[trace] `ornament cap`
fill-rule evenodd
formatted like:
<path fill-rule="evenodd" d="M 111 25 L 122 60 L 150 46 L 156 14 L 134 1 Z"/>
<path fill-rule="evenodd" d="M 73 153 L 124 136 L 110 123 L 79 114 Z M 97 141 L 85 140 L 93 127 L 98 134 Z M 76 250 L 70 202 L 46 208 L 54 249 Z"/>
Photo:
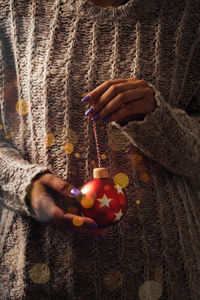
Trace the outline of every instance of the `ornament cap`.
<path fill-rule="evenodd" d="M 93 171 L 93 178 L 107 178 L 109 177 L 109 173 L 107 168 L 94 168 Z"/>

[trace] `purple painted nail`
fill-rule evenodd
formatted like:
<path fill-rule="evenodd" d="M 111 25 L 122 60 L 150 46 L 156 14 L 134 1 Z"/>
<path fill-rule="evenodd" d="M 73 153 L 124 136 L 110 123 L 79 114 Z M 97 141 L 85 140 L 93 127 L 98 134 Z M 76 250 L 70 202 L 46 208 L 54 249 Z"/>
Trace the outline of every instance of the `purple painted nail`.
<path fill-rule="evenodd" d="M 93 228 L 97 228 L 97 224 L 95 223 L 91 223 L 87 225 L 89 226 L 87 227 Z"/>
<path fill-rule="evenodd" d="M 96 235 L 96 240 L 101 241 L 105 240 L 104 239 L 103 236 L 99 235 Z"/>
<path fill-rule="evenodd" d="M 73 188 L 70 190 L 70 194 L 75 197 L 78 198 L 82 195 L 81 191 L 77 190 L 79 189 Z"/>
<path fill-rule="evenodd" d="M 108 121 L 110 118 L 109 114 L 108 116 L 105 117 L 101 120 L 105 121 Z"/>
<path fill-rule="evenodd" d="M 99 119 L 100 115 L 99 113 L 97 114 L 93 117 L 90 119 L 93 121 L 95 121 Z"/>
<path fill-rule="evenodd" d="M 86 96 L 80 100 L 83 102 L 87 102 L 91 97 L 92 96 L 88 95 Z"/>
<path fill-rule="evenodd" d="M 85 114 L 85 116 L 87 116 L 93 112 L 94 110 L 93 106 L 92 108 L 91 106 L 90 108 Z"/>

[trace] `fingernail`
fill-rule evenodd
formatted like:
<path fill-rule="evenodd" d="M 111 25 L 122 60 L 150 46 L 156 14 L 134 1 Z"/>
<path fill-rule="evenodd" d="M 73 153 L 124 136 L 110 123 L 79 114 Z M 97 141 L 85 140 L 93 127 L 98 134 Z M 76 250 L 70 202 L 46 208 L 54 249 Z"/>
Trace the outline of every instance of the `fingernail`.
<path fill-rule="evenodd" d="M 70 190 L 70 194 L 75 197 L 78 198 L 82 195 L 81 191 L 77 190 L 79 189 L 73 188 Z"/>
<path fill-rule="evenodd" d="M 90 119 L 93 121 L 95 121 L 99 119 L 100 115 L 99 113 L 97 114 L 93 117 Z"/>
<path fill-rule="evenodd" d="M 98 225 L 95 223 L 91 223 L 87 225 L 89 226 L 87 227 L 93 228 L 97 228 Z"/>
<path fill-rule="evenodd" d="M 88 95 L 86 96 L 80 100 L 83 102 L 87 102 L 91 97 L 92 96 Z"/>
<path fill-rule="evenodd" d="M 87 116 L 93 112 L 94 110 L 93 106 L 92 108 L 91 106 L 90 108 L 85 114 L 85 116 Z"/>
<path fill-rule="evenodd" d="M 100 241 L 103 241 L 104 237 L 103 239 L 103 236 L 99 235 L 96 235 L 96 239 Z"/>
<path fill-rule="evenodd" d="M 108 121 L 110 118 L 109 114 L 108 116 L 105 117 L 101 120 L 105 121 Z"/>

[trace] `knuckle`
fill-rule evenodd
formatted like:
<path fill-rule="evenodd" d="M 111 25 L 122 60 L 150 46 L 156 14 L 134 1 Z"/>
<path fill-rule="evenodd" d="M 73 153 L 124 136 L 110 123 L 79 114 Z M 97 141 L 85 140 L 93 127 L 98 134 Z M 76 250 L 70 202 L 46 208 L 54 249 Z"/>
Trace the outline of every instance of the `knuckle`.
<path fill-rule="evenodd" d="M 114 94 L 118 92 L 118 86 L 116 85 L 111 85 L 110 90 L 112 94 Z"/>
<path fill-rule="evenodd" d="M 59 184 L 58 188 L 59 186 L 59 190 L 62 194 L 68 192 L 69 190 L 69 184 L 66 183 L 66 182 L 63 182 L 59 183 Z"/>
<path fill-rule="evenodd" d="M 124 98 L 125 100 L 125 95 L 123 93 L 119 93 L 117 97 L 117 101 L 121 104 L 123 104 Z"/>

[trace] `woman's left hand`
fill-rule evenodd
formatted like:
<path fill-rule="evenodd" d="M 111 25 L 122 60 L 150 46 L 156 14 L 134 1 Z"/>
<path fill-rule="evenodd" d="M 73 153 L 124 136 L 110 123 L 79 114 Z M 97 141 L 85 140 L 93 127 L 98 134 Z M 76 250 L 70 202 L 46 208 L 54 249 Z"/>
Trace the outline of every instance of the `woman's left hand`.
<path fill-rule="evenodd" d="M 126 122 L 130 121 L 143 119 L 146 115 L 152 112 L 155 108 L 155 101 L 153 89 L 149 86 L 145 80 L 139 80 L 136 78 L 132 78 L 128 79 L 123 79 L 109 80 L 105 82 L 90 92 L 87 96 L 81 100 L 86 103 L 91 103 L 90 109 L 86 112 L 86 116 L 97 122 L 101 121 L 108 122 L 116 121 L 119 122 Z"/>

